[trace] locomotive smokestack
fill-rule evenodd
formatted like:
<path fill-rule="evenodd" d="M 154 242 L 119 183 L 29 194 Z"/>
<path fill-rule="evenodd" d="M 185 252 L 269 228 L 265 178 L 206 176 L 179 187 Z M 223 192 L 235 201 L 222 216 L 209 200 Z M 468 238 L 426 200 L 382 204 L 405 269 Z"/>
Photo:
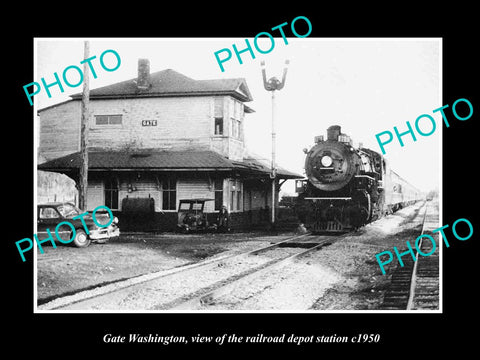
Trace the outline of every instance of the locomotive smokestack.
<path fill-rule="evenodd" d="M 341 133 L 341 127 L 337 125 L 331 125 L 327 130 L 327 140 L 334 141 L 338 141 L 338 138 Z"/>

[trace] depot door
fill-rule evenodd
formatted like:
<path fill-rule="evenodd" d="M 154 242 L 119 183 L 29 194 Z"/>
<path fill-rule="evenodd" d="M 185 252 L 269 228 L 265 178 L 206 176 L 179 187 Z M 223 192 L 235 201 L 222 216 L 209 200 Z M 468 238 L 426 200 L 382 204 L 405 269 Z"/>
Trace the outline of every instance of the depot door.
<path fill-rule="evenodd" d="M 112 177 L 105 180 L 105 186 L 104 190 L 105 200 L 105 206 L 112 210 L 118 210 L 118 180 Z"/>

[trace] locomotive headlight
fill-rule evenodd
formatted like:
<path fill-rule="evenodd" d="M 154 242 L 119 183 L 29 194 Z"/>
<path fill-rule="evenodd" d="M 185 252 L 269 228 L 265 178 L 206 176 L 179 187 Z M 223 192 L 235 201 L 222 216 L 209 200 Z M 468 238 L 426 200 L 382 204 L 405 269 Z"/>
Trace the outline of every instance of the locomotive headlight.
<path fill-rule="evenodd" d="M 332 165 L 333 161 L 331 157 L 327 155 L 326 155 L 321 158 L 321 163 L 324 167 L 328 167 Z"/>

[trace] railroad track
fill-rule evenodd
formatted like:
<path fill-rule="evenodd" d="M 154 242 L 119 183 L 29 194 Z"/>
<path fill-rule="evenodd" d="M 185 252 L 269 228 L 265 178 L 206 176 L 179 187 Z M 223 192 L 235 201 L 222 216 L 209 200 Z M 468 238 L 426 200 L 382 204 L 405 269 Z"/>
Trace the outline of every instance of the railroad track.
<path fill-rule="evenodd" d="M 38 306 L 38 310 L 152 310 L 185 309 L 210 302 L 230 289 L 233 283 L 268 271 L 275 267 L 284 265 L 307 254 L 331 243 L 337 237 L 303 234 L 285 239 L 274 244 L 238 254 L 231 254 L 176 268 L 136 277 L 97 288 L 81 292 L 65 297 L 56 299 L 48 303 Z"/>
<path fill-rule="evenodd" d="M 158 309 L 165 309 L 165 308 L 177 310 L 198 309 L 208 309 L 211 305 L 215 305 L 218 299 L 230 293 L 235 292 L 235 287 L 241 282 L 252 282 L 257 278 L 271 271 L 275 268 L 286 265 L 312 252 L 320 249 L 325 246 L 329 245 L 333 242 L 332 237 L 320 236 L 313 237 L 317 242 L 292 243 L 286 242 L 273 245 L 273 246 L 250 252 L 250 256 L 262 254 L 265 256 L 269 250 L 275 249 L 276 253 L 271 260 L 257 268 L 245 271 L 240 274 L 231 277 L 220 283 L 216 284 L 210 289 L 205 289 L 181 299 L 177 299 L 174 303 L 168 304 L 164 307 Z M 278 256 L 278 252 L 283 252 L 283 255 Z"/>
<path fill-rule="evenodd" d="M 430 232 L 439 227 L 439 215 L 436 203 L 426 203 L 421 234 L 427 234 L 431 236 L 435 239 L 437 250 L 431 255 L 427 257 L 423 257 L 416 253 L 416 262 L 409 255 L 402 258 L 404 264 L 403 268 L 398 264 L 392 275 L 391 284 L 385 294 L 383 303 L 380 309 L 387 310 L 439 310 L 439 234 Z M 426 254 L 431 252 L 432 246 L 431 241 L 422 241 L 420 245 L 421 252 Z M 408 239 L 412 242 L 416 239 Z"/>

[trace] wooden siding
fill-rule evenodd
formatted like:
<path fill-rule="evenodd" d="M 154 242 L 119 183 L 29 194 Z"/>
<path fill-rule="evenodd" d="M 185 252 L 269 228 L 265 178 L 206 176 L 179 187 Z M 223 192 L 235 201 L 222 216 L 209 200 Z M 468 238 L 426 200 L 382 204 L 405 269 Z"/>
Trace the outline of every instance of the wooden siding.
<path fill-rule="evenodd" d="M 86 210 L 92 212 L 97 206 L 105 205 L 104 196 L 104 183 L 102 180 L 92 179 L 88 181 L 87 193 Z"/>
<path fill-rule="evenodd" d="M 210 96 L 194 97 L 142 98 L 128 99 L 107 99 L 90 101 L 90 122 L 88 140 L 88 146 L 95 149 L 130 150 L 148 148 L 167 150 L 202 149 L 215 151 L 233 160 L 243 160 L 244 150 L 243 131 L 243 104 L 229 96 L 218 97 Z M 79 151 L 81 101 L 70 101 L 40 111 L 40 125 L 39 154 L 41 158 L 48 160 Z M 122 124 L 106 125 L 96 125 L 95 115 L 122 115 Z M 223 135 L 215 135 L 214 116 L 223 115 Z M 240 119 L 240 138 L 232 138 L 231 118 Z M 155 120 L 156 126 L 142 126 L 143 120 Z"/>
<path fill-rule="evenodd" d="M 179 179 L 177 182 L 177 211 L 178 209 L 179 200 L 183 199 L 198 198 L 207 198 L 214 199 L 215 196 L 214 191 L 214 186 L 213 182 L 208 179 Z M 214 201 L 209 201 L 205 203 L 204 212 L 214 212 Z"/>
<path fill-rule="evenodd" d="M 269 191 L 263 190 L 256 190 L 252 189 L 250 192 L 251 200 L 249 199 L 251 206 L 248 210 L 256 210 L 261 209 L 266 207 L 266 205 L 270 206 L 271 204 L 271 197 Z"/>
<path fill-rule="evenodd" d="M 38 151 L 42 158 L 47 161 L 52 159 L 70 154 L 80 150 L 80 146 L 79 142 L 80 136 L 80 129 L 81 101 L 69 101 L 49 108 L 41 112 L 39 130 L 40 134 Z"/>
<path fill-rule="evenodd" d="M 170 211 L 162 209 L 163 204 L 162 177 L 156 178 L 154 174 L 142 173 L 140 179 L 133 175 L 118 174 L 116 175 L 108 175 L 104 173 L 98 173 L 90 177 L 87 198 L 87 210 L 91 210 L 100 205 L 105 205 L 105 198 L 104 191 L 105 187 L 103 178 L 113 176 L 117 178 L 119 186 L 118 188 L 119 206 L 118 210 L 122 212 L 122 200 L 125 198 L 154 198 L 155 212 Z M 214 183 L 214 179 L 209 177 L 199 178 L 184 177 L 177 179 L 176 192 L 176 211 L 178 208 L 179 200 L 183 199 L 198 198 L 206 198 L 215 199 Z M 223 202 L 229 209 L 230 179 L 223 179 Z M 215 212 L 215 201 L 207 201 L 205 208 L 205 212 Z M 129 183 L 133 186 L 134 190 L 129 192 Z"/>
<path fill-rule="evenodd" d="M 92 116 L 89 135 L 89 146 L 94 148 L 113 149 L 118 150 L 136 148 L 182 149 L 191 147 L 208 149 L 213 116 L 210 104 L 212 98 L 206 97 L 192 97 L 188 98 L 144 98 L 124 100 L 120 99 L 108 100 L 96 100 L 91 102 L 91 115 L 102 115 L 113 114 L 122 115 L 122 125 L 95 125 L 95 118 Z M 156 126 L 142 126 L 142 120 L 156 120 Z"/>
<path fill-rule="evenodd" d="M 164 211 L 162 207 L 163 194 L 161 186 L 161 178 L 155 179 L 154 175 L 148 174 L 144 174 L 140 180 L 133 177 L 127 178 L 121 175 L 117 176 L 119 184 L 118 192 L 119 200 L 119 206 L 118 210 L 122 212 L 122 200 L 125 198 L 153 198 L 156 212 Z M 241 191 L 240 208 L 238 211 L 236 204 L 237 198 L 235 198 L 234 209 L 231 210 L 230 198 L 233 184 L 231 179 L 223 179 L 223 205 L 226 205 L 230 212 L 239 212 L 264 208 L 266 203 L 270 197 L 268 191 L 250 188 L 237 179 L 237 184 L 240 184 Z M 215 199 L 214 182 L 213 178 L 177 178 L 176 195 L 176 210 L 178 210 L 179 199 L 199 198 Z M 91 210 L 100 205 L 105 205 L 104 184 L 104 180 L 101 180 L 102 175 L 98 174 L 94 178 L 90 178 L 87 197 L 87 209 Z M 204 211 L 209 212 L 215 212 L 215 205 L 214 201 L 207 201 Z M 135 190 L 128 192 L 129 184 L 133 185 Z"/>
<path fill-rule="evenodd" d="M 229 157 L 231 160 L 238 161 L 242 161 L 244 157 L 244 150 L 245 150 L 243 141 L 232 138 L 228 138 L 227 141 L 228 141 Z"/>
<path fill-rule="evenodd" d="M 229 155 L 229 142 L 227 137 L 225 136 L 213 136 L 211 139 L 210 146 L 210 150 L 214 151 L 228 157 Z"/>
<path fill-rule="evenodd" d="M 128 187 L 129 181 L 121 181 L 119 189 L 119 210 L 122 211 L 122 200 L 125 198 L 154 198 L 154 203 L 155 211 L 158 212 L 162 211 L 162 193 L 161 188 L 157 182 L 149 178 L 136 181 L 133 184 L 136 190 L 129 192 Z"/>

